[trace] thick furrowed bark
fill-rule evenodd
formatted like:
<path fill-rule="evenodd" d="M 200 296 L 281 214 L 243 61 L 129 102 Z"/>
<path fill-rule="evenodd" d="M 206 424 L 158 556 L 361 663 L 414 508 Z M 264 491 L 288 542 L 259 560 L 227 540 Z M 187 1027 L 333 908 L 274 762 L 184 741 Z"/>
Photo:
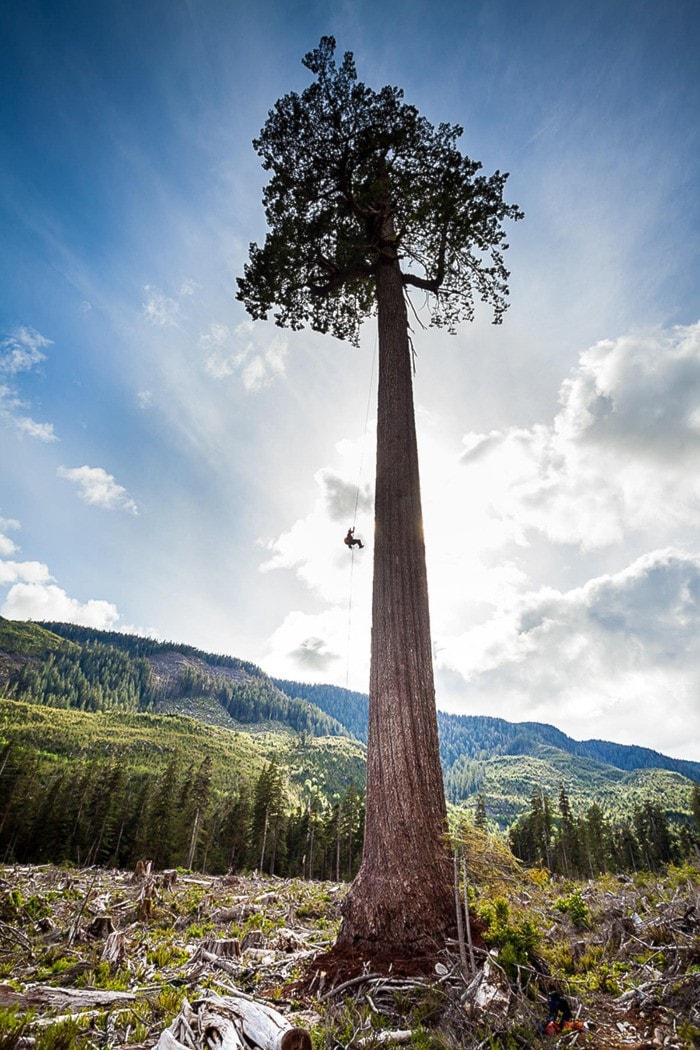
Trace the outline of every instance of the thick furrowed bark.
<path fill-rule="evenodd" d="M 379 328 L 379 383 L 372 641 L 365 842 L 361 869 L 346 901 L 339 945 L 371 954 L 372 946 L 396 951 L 429 950 L 441 944 L 454 923 L 450 859 L 446 839 L 446 811 L 438 745 L 424 541 L 413 399 L 411 359 L 402 282 L 398 262 L 382 264 L 377 277 Z"/>

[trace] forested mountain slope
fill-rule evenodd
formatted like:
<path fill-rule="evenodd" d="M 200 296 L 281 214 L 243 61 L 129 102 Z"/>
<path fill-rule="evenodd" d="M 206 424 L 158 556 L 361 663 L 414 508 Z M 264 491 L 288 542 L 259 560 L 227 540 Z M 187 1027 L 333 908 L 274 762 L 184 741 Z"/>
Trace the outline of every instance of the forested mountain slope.
<path fill-rule="evenodd" d="M 335 799 L 357 804 L 364 780 L 364 751 L 360 744 L 346 737 L 316 737 L 306 734 L 234 731 L 180 716 L 114 710 L 94 712 L 0 699 L 0 858 L 31 862 L 70 860 L 81 864 L 99 863 L 128 868 L 148 856 L 160 867 L 183 865 L 224 873 L 229 866 L 255 868 L 264 854 L 264 863 L 282 873 L 302 874 L 306 841 L 313 826 L 317 845 L 313 860 L 316 875 L 333 875 L 336 832 L 332 829 Z M 360 818 L 357 812 L 350 832 L 356 857 Z M 264 826 L 268 823 L 270 839 L 264 852 Z"/>
<path fill-rule="evenodd" d="M 700 780 L 700 763 L 675 759 L 647 748 L 613 743 L 601 740 L 576 741 L 551 725 L 532 722 L 512 723 L 500 718 L 485 716 L 459 715 L 438 711 L 438 718 L 442 764 L 447 776 L 455 764 L 469 760 L 486 761 L 502 755 L 541 757 L 541 748 L 555 748 L 566 754 L 626 771 L 660 769 L 672 771 L 694 780 Z M 367 742 L 368 697 L 364 694 L 328 685 L 315 685 L 276 679 L 275 684 L 286 694 L 305 698 L 345 725 L 358 739 Z M 455 782 L 453 792 L 458 799 L 459 791 Z"/>
<path fill-rule="evenodd" d="M 349 736 L 348 729 L 304 699 L 286 696 L 257 666 L 236 658 L 204 653 L 194 648 L 135 636 L 58 623 L 25 624 L 0 618 L 0 694 L 12 699 L 89 711 L 141 711 L 188 714 L 206 721 L 229 726 L 277 723 L 295 731 L 320 736 Z"/>
<path fill-rule="evenodd" d="M 337 687 L 271 679 L 253 664 L 230 656 L 210 654 L 189 646 L 58 623 L 20 623 L 0 618 L 0 696 L 21 702 L 101 714 L 186 715 L 202 723 L 234 731 L 308 737 L 341 736 L 366 741 L 367 695 Z M 510 723 L 500 718 L 438 713 L 441 752 L 447 797 L 451 803 L 473 809 L 481 795 L 489 818 L 504 828 L 527 810 L 534 790 L 544 790 L 554 798 L 562 786 L 577 810 L 596 802 L 611 813 L 629 811 L 645 797 L 659 798 L 671 819 L 688 812 L 689 780 L 700 781 L 700 763 L 682 762 L 647 749 L 597 741 L 575 741 L 553 726 L 536 723 Z M 312 771 L 309 790 L 326 799 L 343 792 L 341 770 L 330 770 L 331 756 L 321 772 Z M 167 721 L 155 720 L 145 732 L 154 734 L 150 748 L 156 756 L 165 743 Z M 353 744 L 354 782 L 361 789 L 364 773 L 362 747 Z M 50 751 L 52 745 L 46 740 L 37 747 Z M 194 731 L 189 746 L 196 749 Z"/>

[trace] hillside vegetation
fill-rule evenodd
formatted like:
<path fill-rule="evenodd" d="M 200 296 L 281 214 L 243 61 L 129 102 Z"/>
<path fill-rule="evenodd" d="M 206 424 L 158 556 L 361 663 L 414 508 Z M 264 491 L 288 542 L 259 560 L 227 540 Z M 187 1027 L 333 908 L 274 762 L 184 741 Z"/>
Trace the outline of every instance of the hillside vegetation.
<path fill-rule="evenodd" d="M 160 861 L 221 871 L 256 867 L 282 874 L 353 876 L 360 856 L 367 696 L 347 690 L 272 679 L 249 662 L 172 643 L 58 623 L 28 624 L 0 620 L 0 722 L 0 858 L 130 864 L 141 855 L 153 855 L 157 838 Z M 576 742 L 552 726 L 438 712 L 446 794 L 455 812 L 479 813 L 480 826 L 510 830 L 513 846 L 527 861 L 558 864 L 557 835 L 566 821 L 557 802 L 563 796 L 572 820 L 563 872 L 636 867 L 648 820 L 664 826 L 670 846 L 657 849 L 654 862 L 686 856 L 694 841 L 693 783 L 700 773 L 700 764 L 674 760 L 649 750 L 597 741 Z M 590 847 L 596 837 L 608 845 Z M 537 808 L 544 807 L 544 827 Z"/>

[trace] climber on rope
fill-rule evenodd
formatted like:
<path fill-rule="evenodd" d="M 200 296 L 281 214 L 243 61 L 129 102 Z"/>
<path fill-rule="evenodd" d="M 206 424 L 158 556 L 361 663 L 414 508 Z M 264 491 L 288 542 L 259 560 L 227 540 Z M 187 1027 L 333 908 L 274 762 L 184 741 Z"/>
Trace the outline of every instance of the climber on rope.
<path fill-rule="evenodd" d="M 344 539 L 344 543 L 351 549 L 356 546 L 362 549 L 364 545 L 360 539 L 354 537 L 354 527 L 350 527 Z"/>

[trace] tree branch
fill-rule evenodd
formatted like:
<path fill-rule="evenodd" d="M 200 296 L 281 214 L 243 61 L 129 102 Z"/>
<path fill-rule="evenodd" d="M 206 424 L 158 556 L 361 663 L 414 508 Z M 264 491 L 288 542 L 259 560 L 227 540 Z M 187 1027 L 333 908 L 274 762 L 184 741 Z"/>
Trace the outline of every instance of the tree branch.
<path fill-rule="evenodd" d="M 327 281 L 321 284 L 307 280 L 302 283 L 302 287 L 306 288 L 314 295 L 322 296 L 327 295 L 351 280 L 369 277 L 375 272 L 376 267 L 367 265 L 358 265 L 342 269 L 336 268 Z M 318 265 L 323 265 L 320 260 Z"/>
<path fill-rule="evenodd" d="M 431 279 L 423 278 L 410 273 L 403 273 L 402 278 L 404 285 L 408 284 L 435 294 L 437 293 L 442 283 L 442 279 L 438 280 L 437 278 Z"/>

